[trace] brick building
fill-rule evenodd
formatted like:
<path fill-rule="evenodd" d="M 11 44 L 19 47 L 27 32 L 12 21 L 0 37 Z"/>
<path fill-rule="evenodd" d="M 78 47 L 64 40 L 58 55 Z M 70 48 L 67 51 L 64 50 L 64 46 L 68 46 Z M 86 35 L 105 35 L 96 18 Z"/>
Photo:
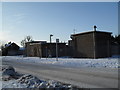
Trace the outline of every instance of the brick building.
<path fill-rule="evenodd" d="M 56 43 L 48 43 L 45 41 L 34 41 L 26 43 L 26 56 L 39 57 L 56 57 Z M 66 43 L 59 43 L 57 44 L 58 48 L 58 57 L 61 57 L 66 56 L 67 52 L 67 50 Z"/>
<path fill-rule="evenodd" d="M 106 32 L 98 31 L 94 30 L 96 31 L 91 31 L 82 33 L 76 34 L 71 35 L 71 39 L 73 40 L 69 41 L 69 45 L 72 49 L 72 53 L 73 51 L 72 56 L 74 57 L 89 58 L 99 58 L 110 57 L 111 55 L 111 34 L 110 32 Z"/>

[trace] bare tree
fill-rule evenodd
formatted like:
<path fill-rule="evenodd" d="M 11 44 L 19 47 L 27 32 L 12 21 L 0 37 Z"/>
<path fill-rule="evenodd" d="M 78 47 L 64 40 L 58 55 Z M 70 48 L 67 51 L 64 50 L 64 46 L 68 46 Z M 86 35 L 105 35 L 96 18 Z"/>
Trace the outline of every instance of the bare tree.
<path fill-rule="evenodd" d="M 28 42 L 34 41 L 32 39 L 32 36 L 26 36 L 25 40 Z"/>
<path fill-rule="evenodd" d="M 28 35 L 30 36 L 26 36 L 21 42 L 21 44 L 24 48 L 25 47 L 25 43 L 33 41 L 32 36 Z"/>
<path fill-rule="evenodd" d="M 7 42 L 3 41 L 0 40 L 0 49 L 4 48 Z"/>
<path fill-rule="evenodd" d="M 26 43 L 25 39 L 21 41 L 21 45 L 24 47 L 25 47 L 25 43 Z"/>

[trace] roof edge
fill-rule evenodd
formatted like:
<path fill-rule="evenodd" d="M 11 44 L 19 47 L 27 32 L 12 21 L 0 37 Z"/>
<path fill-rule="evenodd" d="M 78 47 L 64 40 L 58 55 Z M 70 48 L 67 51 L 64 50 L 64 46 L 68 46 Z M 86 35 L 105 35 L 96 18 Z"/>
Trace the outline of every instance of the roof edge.
<path fill-rule="evenodd" d="M 87 31 L 89 32 L 84 32 L 76 34 L 71 34 L 71 36 L 75 36 L 85 34 L 97 32 L 98 33 L 105 33 L 112 34 L 112 32 L 99 31 Z"/>

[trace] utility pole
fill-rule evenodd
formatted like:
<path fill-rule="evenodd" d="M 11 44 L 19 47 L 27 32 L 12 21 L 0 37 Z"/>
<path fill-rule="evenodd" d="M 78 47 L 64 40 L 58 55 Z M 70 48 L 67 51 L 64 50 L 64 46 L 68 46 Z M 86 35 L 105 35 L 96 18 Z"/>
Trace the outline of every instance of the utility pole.
<path fill-rule="evenodd" d="M 93 39 L 94 51 L 94 60 L 96 57 L 96 43 L 95 36 L 96 32 L 95 34 L 96 31 L 96 28 L 98 27 L 94 26 Z"/>
<path fill-rule="evenodd" d="M 51 37 L 54 35 L 50 34 L 50 44 L 52 41 Z"/>
<path fill-rule="evenodd" d="M 56 39 L 56 61 L 58 61 L 58 47 L 59 39 Z"/>
<path fill-rule="evenodd" d="M 40 50 L 41 51 L 39 47 L 38 51 L 39 49 L 38 53 L 39 51 L 40 58 L 41 60 L 42 56 L 41 54 Z"/>
<path fill-rule="evenodd" d="M 47 52 L 47 45 L 46 48 L 46 60 L 47 58 L 48 52 L 47 54 L 48 50 Z"/>

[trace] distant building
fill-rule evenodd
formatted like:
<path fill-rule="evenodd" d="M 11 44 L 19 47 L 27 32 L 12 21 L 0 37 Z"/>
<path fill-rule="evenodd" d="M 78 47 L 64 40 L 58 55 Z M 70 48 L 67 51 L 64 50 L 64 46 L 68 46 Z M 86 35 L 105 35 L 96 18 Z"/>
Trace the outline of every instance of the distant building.
<path fill-rule="evenodd" d="M 11 43 L 5 45 L 5 49 L 4 47 L 2 51 L 2 56 L 13 56 L 18 54 L 18 51 L 20 47 L 15 43 L 13 42 L 14 43 L 9 42 Z"/>
<path fill-rule="evenodd" d="M 20 47 L 17 53 L 17 55 L 25 55 L 25 47 Z"/>
<path fill-rule="evenodd" d="M 2 47 L 2 51 L 0 51 L 3 57 L 4 56 L 13 56 L 20 55 L 24 55 L 25 49 L 26 48 L 20 47 L 15 43 L 13 42 L 14 43 L 9 42 L 7 45 L 6 43 L 3 49 Z"/>
<path fill-rule="evenodd" d="M 39 57 L 56 57 L 56 47 L 56 43 L 48 43 L 45 41 L 34 41 L 26 43 L 26 56 Z M 66 43 L 59 43 L 57 44 L 58 46 L 58 56 L 61 57 L 66 56 L 67 52 L 66 54 L 67 50 L 66 47 Z"/>
<path fill-rule="evenodd" d="M 33 41 L 31 42 L 27 42 L 25 46 L 26 50 L 25 54 L 27 55 L 25 56 L 36 57 L 41 57 L 42 56 L 41 52 L 41 48 L 40 45 L 44 43 L 46 43 L 46 41 Z"/>
<path fill-rule="evenodd" d="M 94 30 L 96 31 L 91 31 L 82 33 L 76 34 L 71 35 L 71 39 L 73 40 L 69 41 L 69 45 L 72 49 L 72 53 L 73 51 L 72 55 L 73 57 L 86 58 L 101 58 L 110 57 L 111 55 L 111 32 L 106 32 L 98 31 Z"/>
<path fill-rule="evenodd" d="M 116 42 L 112 42 L 111 45 L 111 52 L 112 56 L 116 55 L 120 55 L 120 44 L 119 44 Z"/>

